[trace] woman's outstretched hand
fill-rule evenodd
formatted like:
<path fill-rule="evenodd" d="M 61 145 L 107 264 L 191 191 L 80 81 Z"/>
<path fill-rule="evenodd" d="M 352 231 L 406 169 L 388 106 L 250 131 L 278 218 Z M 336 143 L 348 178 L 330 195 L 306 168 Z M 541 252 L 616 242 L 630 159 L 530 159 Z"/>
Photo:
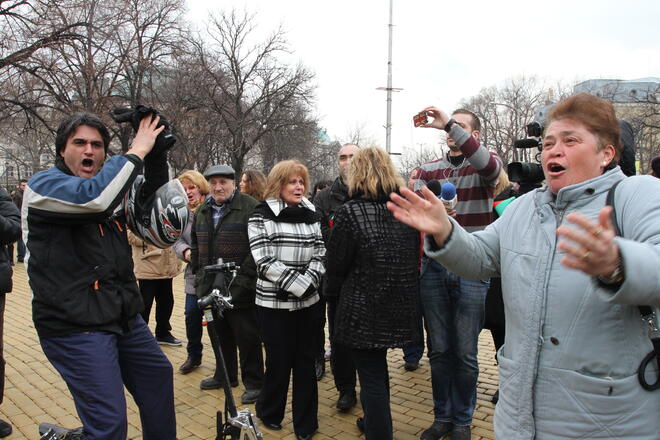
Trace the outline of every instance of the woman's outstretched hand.
<path fill-rule="evenodd" d="M 393 192 L 390 196 L 391 201 L 387 203 L 387 207 L 393 214 L 396 219 L 420 231 L 432 236 L 438 246 L 442 247 L 452 229 L 452 224 L 449 220 L 444 204 L 440 201 L 436 195 L 425 186 L 421 190 L 423 198 L 419 196 L 415 193 L 404 187 L 400 188 L 401 196 Z"/>

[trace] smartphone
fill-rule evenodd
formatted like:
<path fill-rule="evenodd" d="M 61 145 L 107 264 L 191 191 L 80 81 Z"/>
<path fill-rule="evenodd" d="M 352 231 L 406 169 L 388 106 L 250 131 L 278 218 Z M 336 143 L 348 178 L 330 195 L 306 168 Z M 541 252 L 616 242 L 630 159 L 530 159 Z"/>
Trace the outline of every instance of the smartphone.
<path fill-rule="evenodd" d="M 428 117 L 426 112 L 421 112 L 419 113 L 413 117 L 414 127 L 418 127 L 427 123 L 428 123 Z"/>

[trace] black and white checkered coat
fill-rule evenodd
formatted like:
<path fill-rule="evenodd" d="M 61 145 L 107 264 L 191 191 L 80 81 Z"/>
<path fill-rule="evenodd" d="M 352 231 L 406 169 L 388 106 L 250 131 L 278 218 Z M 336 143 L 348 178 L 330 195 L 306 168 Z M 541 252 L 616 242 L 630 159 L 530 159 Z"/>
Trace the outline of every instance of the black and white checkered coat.
<path fill-rule="evenodd" d="M 320 229 L 319 217 L 312 203 L 304 197 L 301 204 L 296 207 L 287 207 L 283 201 L 275 199 L 268 199 L 257 206 L 248 223 L 248 233 L 251 251 L 257 266 L 256 304 L 266 308 L 296 310 L 309 307 L 319 301 L 318 287 L 321 278 L 325 271 L 322 259 L 325 254 L 325 248 Z"/>

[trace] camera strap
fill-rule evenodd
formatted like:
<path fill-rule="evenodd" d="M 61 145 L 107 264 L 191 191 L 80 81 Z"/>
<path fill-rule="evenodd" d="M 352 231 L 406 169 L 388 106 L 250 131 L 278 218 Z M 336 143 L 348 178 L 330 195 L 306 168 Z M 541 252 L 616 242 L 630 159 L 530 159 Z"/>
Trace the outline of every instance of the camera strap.
<path fill-rule="evenodd" d="M 638 379 L 642 387 L 648 391 L 652 391 L 660 389 L 660 330 L 657 321 L 657 317 L 652 307 L 648 306 L 638 306 L 639 311 L 643 322 L 647 324 L 649 328 L 648 332 L 648 336 L 653 346 L 653 350 L 643 359 L 638 369 Z M 616 212 L 614 204 L 614 198 L 616 187 L 624 180 L 620 180 L 613 185 L 608 192 L 606 200 L 606 205 L 612 206 L 611 218 L 616 235 L 623 237 L 618 226 Z M 650 384 L 646 381 L 645 372 L 647 368 L 654 358 L 656 360 L 659 373 L 655 383 Z"/>

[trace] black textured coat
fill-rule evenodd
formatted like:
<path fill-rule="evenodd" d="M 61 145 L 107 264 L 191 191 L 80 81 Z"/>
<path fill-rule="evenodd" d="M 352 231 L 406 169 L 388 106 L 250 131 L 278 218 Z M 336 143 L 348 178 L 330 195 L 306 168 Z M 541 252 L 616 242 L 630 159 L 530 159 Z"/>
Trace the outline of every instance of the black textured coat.
<path fill-rule="evenodd" d="M 327 276 L 326 295 L 338 296 L 338 304 L 335 319 L 335 341 L 350 347 L 362 349 L 378 349 L 405 346 L 421 342 L 421 335 L 417 334 L 415 305 L 418 287 L 418 265 L 420 238 L 417 231 L 397 221 L 386 207 L 387 197 L 376 200 L 360 198 L 349 201 L 338 210 L 334 219 L 334 226 L 327 245 Z"/>

